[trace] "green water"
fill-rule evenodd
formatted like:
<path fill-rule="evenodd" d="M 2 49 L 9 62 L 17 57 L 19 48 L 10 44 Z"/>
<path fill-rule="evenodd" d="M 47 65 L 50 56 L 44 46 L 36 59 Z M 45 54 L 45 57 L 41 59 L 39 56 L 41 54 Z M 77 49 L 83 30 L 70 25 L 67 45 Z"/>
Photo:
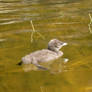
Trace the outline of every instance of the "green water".
<path fill-rule="evenodd" d="M 88 16 L 89 12 L 92 16 L 92 0 L 86 1 L 88 0 L 0 0 L 0 92 L 92 92 L 92 35 L 89 30 L 88 25 L 90 21 L 89 14 Z M 47 48 L 48 41 L 52 39 L 56 38 L 69 44 L 67 46 L 62 48 L 63 53 L 64 51 L 64 56 L 61 58 L 68 58 L 69 62 L 65 64 L 62 64 L 62 72 L 59 72 L 60 68 L 58 62 L 62 61 L 62 59 L 56 60 L 51 67 L 52 68 L 48 71 L 43 71 L 39 70 L 34 66 L 19 66 L 15 65 L 21 60 L 21 56 L 22 57 L 29 53 L 40 49 Z M 32 27 L 30 23 L 30 20 L 32 20 L 36 31 L 33 36 L 33 41 L 31 44 L 31 39 Z M 43 39 L 40 35 L 36 33 L 38 32 L 45 38 Z M 24 71 L 28 69 L 28 70 L 31 70 L 27 72 Z"/>

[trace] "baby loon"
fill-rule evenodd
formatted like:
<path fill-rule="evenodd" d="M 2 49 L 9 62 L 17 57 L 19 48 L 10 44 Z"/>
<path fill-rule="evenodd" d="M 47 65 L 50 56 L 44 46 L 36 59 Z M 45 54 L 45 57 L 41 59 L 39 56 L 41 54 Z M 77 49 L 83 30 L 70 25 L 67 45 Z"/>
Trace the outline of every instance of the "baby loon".
<path fill-rule="evenodd" d="M 39 62 L 47 62 L 57 59 L 63 55 L 63 52 L 59 51 L 63 46 L 67 45 L 67 43 L 62 42 L 56 39 L 53 39 L 49 41 L 48 45 L 48 49 L 44 49 L 36 51 L 27 55 L 23 57 L 22 58 L 21 62 L 18 63 L 18 65 L 25 64 L 33 64 L 39 68 L 46 69 L 40 65 L 39 66 Z"/>

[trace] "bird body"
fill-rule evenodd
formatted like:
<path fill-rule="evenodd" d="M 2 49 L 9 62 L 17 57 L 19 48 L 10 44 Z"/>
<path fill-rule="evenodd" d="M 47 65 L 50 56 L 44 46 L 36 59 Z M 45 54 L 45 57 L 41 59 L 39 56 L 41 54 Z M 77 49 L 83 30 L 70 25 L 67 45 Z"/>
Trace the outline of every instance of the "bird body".
<path fill-rule="evenodd" d="M 41 62 L 49 62 L 53 60 L 55 60 L 62 56 L 63 54 L 63 52 L 59 50 L 64 46 L 68 44 L 66 43 L 65 43 L 56 39 L 51 39 L 53 40 L 50 40 L 48 44 L 48 48 L 46 49 L 39 50 L 31 53 L 23 57 L 22 56 L 21 62 L 18 63 L 18 65 L 25 64 L 33 64 L 37 66 L 38 68 L 47 69 L 38 64 Z"/>
<path fill-rule="evenodd" d="M 44 50 L 41 50 L 31 53 L 30 54 L 23 57 L 22 60 L 24 64 L 28 64 L 33 63 L 36 61 L 39 63 L 40 62 L 47 62 L 57 59 L 63 55 L 63 52 L 60 51 L 57 53 L 53 51 L 51 51 L 47 49 L 42 49 Z"/>

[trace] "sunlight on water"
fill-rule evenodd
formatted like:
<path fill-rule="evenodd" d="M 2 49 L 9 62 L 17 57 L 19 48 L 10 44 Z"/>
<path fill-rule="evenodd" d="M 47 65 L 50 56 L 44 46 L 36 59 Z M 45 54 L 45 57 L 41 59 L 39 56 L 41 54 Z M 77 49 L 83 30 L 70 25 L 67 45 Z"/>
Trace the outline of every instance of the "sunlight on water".
<path fill-rule="evenodd" d="M 88 0 L 0 0 L 0 92 L 18 92 L 16 91 L 23 92 L 76 92 L 92 92 L 92 38 L 92 34 L 90 33 L 89 26 L 90 20 L 89 15 L 92 16 L 92 0 L 86 1 Z M 54 39 L 52 38 L 56 38 L 64 42 L 66 42 L 69 44 L 61 49 L 64 53 L 63 57 L 53 62 L 51 65 L 43 63 L 42 65 L 50 69 L 48 71 L 40 70 L 35 66 L 31 64 L 30 65 L 26 65 L 18 66 L 17 63 L 20 62 L 21 58 L 26 55 L 34 51 L 42 49 L 47 48 L 47 47 L 49 40 Z M 38 31 L 34 33 L 33 39 L 34 39 L 32 43 L 31 42 L 32 25 L 30 23 L 31 19 L 32 20 L 36 31 Z M 46 39 L 41 39 L 43 38 L 37 33 L 40 33 Z M 92 25 L 90 25 L 91 28 L 92 26 Z M 63 62 L 66 61 L 67 63 Z"/>

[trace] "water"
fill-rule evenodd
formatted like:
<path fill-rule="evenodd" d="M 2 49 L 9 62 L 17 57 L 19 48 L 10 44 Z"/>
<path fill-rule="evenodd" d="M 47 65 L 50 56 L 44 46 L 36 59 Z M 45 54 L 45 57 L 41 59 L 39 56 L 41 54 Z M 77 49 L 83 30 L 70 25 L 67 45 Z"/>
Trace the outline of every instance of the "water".
<path fill-rule="evenodd" d="M 86 1 L 88 0 L 0 0 L 0 92 L 18 92 L 16 91 L 23 92 L 75 92 L 92 92 L 92 60 L 92 35 L 88 29 L 88 25 L 90 21 L 90 19 L 88 15 L 90 13 L 92 16 L 92 0 Z M 51 67 L 51 70 L 47 71 L 43 71 L 39 70 L 34 66 L 32 66 L 32 65 L 28 68 L 22 66 L 20 67 L 16 65 L 21 59 L 23 56 L 31 52 L 35 51 L 39 49 L 47 48 L 47 42 L 53 38 L 56 38 L 60 40 L 68 43 L 68 46 L 61 48 L 64 53 L 64 54 L 63 58 L 68 58 L 69 62 L 65 64 L 63 64 L 63 68 L 61 72 L 60 63 L 61 59 L 56 61 Z M 31 44 L 31 39 L 32 27 L 30 23 L 31 19 L 32 20 L 35 27 L 36 32 L 35 32 L 33 37 L 33 41 Z M 44 40 L 40 35 L 37 32 L 44 36 Z M 31 71 L 29 71 L 31 66 Z M 27 71 L 29 72 L 24 72 Z"/>

